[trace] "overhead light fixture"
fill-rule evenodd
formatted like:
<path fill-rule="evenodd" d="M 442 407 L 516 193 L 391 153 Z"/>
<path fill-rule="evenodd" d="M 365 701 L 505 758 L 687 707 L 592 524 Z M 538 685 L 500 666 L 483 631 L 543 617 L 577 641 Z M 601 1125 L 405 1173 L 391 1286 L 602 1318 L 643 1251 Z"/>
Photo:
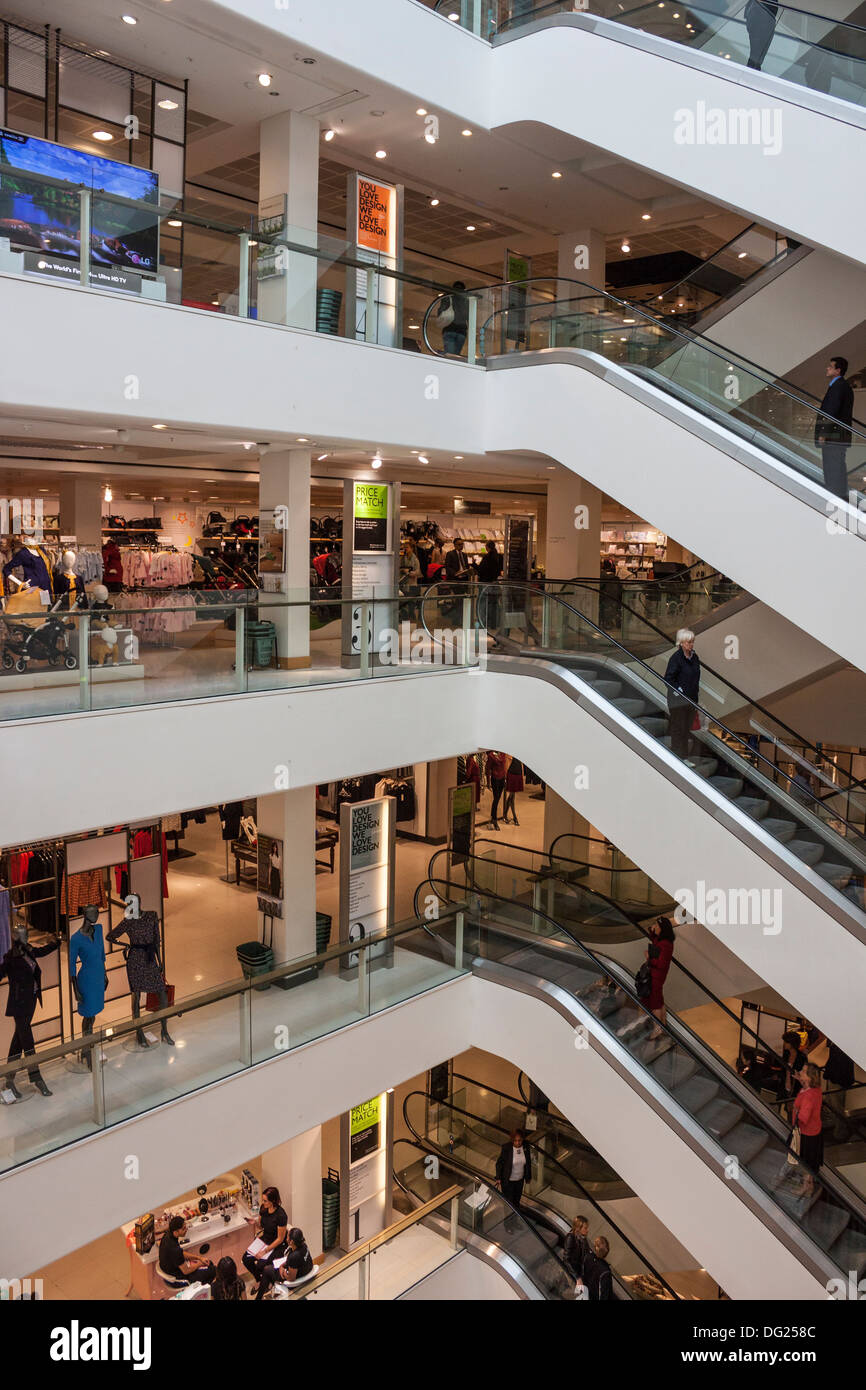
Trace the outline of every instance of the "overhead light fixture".
<path fill-rule="evenodd" d="M 308 437 L 297 437 L 296 442 L 300 443 L 304 443 L 309 442 Z"/>
<path fill-rule="evenodd" d="M 651 219 L 651 214 L 647 213 L 641 214 L 641 220 L 647 221 Z"/>
<path fill-rule="evenodd" d="M 317 461 L 320 462 L 325 460 L 329 457 L 328 453 L 324 453 L 321 455 L 317 456 Z"/>
<path fill-rule="evenodd" d="M 626 240 L 624 240 L 621 245 L 621 251 L 626 254 L 630 253 L 631 248 L 629 242 Z"/>
<path fill-rule="evenodd" d="M 624 318 L 623 321 L 624 324 L 633 324 L 637 321 L 633 318 Z"/>
<path fill-rule="evenodd" d="M 738 259 L 742 259 L 746 257 L 747 256 L 747 252 L 743 251 L 744 252 L 738 253 Z"/>
<path fill-rule="evenodd" d="M 254 442 L 250 441 L 243 441 L 243 448 L 247 451 L 252 450 L 254 446 Z"/>
<path fill-rule="evenodd" d="M 553 171 L 551 176 L 555 179 L 559 179 L 562 178 L 562 173 L 559 171 Z"/>
<path fill-rule="evenodd" d="M 130 14 L 123 14 L 121 17 L 124 23 L 133 26 L 137 24 L 137 18 Z"/>
<path fill-rule="evenodd" d="M 477 229 L 474 224 L 470 224 L 466 226 L 467 232 L 473 232 Z"/>
<path fill-rule="evenodd" d="M 110 486 L 106 485 L 104 489 L 104 493 L 103 500 L 109 504 L 113 499 L 113 494 Z"/>
<path fill-rule="evenodd" d="M 460 17 L 459 13 L 455 13 L 451 12 L 447 17 L 450 22 L 458 22 Z"/>
<path fill-rule="evenodd" d="M 332 129 L 327 129 L 324 133 L 324 137 L 323 137 L 326 142 L 331 142 L 335 137 L 336 132 Z"/>
<path fill-rule="evenodd" d="M 385 159 L 387 156 L 387 151 L 383 149 L 375 151 L 375 157 L 378 159 Z"/>
<path fill-rule="evenodd" d="M 371 461 L 371 467 L 375 470 L 379 470 L 382 466 L 382 461 L 381 457 L 375 456 Z"/>
<path fill-rule="evenodd" d="M 177 110 L 179 103 L 167 98 L 158 102 L 158 108 L 165 110 Z"/>
<path fill-rule="evenodd" d="M 167 425 L 163 423 L 157 423 L 152 426 L 152 429 L 157 430 L 165 430 L 167 427 Z"/>
<path fill-rule="evenodd" d="M 425 455 L 419 453 L 418 458 L 420 463 L 425 465 L 429 464 L 429 458 Z"/>
<path fill-rule="evenodd" d="M 420 325 L 416 323 L 409 323 L 408 327 L 411 329 L 417 329 L 421 326 Z"/>
<path fill-rule="evenodd" d="M 258 77 L 257 79 L 260 86 L 267 88 L 271 86 L 272 80 L 272 76 L 266 72 L 258 73 Z"/>
<path fill-rule="evenodd" d="M 464 457 L 465 456 L 459 455 L 455 455 L 454 458 L 458 461 L 462 461 Z"/>
<path fill-rule="evenodd" d="M 111 132 L 99 129 L 92 132 L 92 137 L 101 142 L 107 142 L 112 141 L 114 137 Z"/>
<path fill-rule="evenodd" d="M 469 137 L 473 134 L 472 130 L 467 128 L 462 130 L 461 134 L 465 137 Z"/>
<path fill-rule="evenodd" d="M 427 108 L 416 108 L 416 114 L 422 117 L 427 115 Z"/>
<path fill-rule="evenodd" d="M 440 201 L 438 197 L 430 199 L 430 206 L 435 207 L 439 205 Z"/>
<path fill-rule="evenodd" d="M 182 226 L 182 220 L 174 218 L 176 219 L 169 219 L 167 223 L 168 227 L 178 228 Z"/>
<path fill-rule="evenodd" d="M 415 456 L 419 455 L 419 450 L 415 449 L 414 449 L 410 451 L 412 455 L 416 455 Z"/>

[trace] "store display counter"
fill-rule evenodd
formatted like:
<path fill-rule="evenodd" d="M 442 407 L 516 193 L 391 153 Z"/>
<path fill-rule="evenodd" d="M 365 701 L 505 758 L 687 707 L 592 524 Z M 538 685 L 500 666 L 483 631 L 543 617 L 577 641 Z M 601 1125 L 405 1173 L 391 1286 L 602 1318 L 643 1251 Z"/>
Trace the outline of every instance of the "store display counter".
<path fill-rule="evenodd" d="M 204 1256 L 216 1265 L 223 1256 L 231 1256 L 240 1270 L 242 1257 L 254 1236 L 254 1214 L 240 1201 L 226 1222 L 219 1211 L 187 1221 L 188 1237 L 182 1242 L 183 1248 L 197 1255 L 202 1253 L 201 1246 L 206 1243 L 209 1247 Z M 121 1227 L 130 1253 L 130 1287 L 142 1300 L 149 1301 L 173 1297 L 174 1292 L 157 1273 L 159 1237 L 155 1242 L 151 1250 L 142 1256 L 134 1248 L 134 1221 Z"/>

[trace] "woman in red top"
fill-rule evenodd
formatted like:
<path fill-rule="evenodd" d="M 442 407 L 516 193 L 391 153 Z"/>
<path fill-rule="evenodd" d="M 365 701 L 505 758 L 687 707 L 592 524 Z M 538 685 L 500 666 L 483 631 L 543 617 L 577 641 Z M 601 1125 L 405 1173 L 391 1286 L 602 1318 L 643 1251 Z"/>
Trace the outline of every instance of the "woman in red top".
<path fill-rule="evenodd" d="M 497 751 L 487 751 L 487 769 L 488 779 L 493 796 L 491 811 L 491 820 L 492 828 L 497 831 L 500 829 L 498 818 L 499 805 L 505 789 L 508 760 L 505 754 Z"/>
<path fill-rule="evenodd" d="M 647 949 L 647 959 L 650 967 L 651 981 L 651 991 L 645 1005 L 661 1023 L 666 1023 L 666 1011 L 663 990 L 673 956 L 675 935 L 672 923 L 668 917 L 659 917 L 652 928 L 652 940 Z M 663 1036 L 662 1029 L 656 1028 L 649 1037 L 653 1039 Z"/>
<path fill-rule="evenodd" d="M 793 1100 L 793 1126 L 800 1136 L 800 1163 L 809 1171 L 803 1174 L 802 1193 L 814 1191 L 815 1176 L 823 1162 L 822 1093 L 822 1079 L 820 1069 L 813 1064 L 806 1062 L 797 1076 L 802 1087 Z"/>

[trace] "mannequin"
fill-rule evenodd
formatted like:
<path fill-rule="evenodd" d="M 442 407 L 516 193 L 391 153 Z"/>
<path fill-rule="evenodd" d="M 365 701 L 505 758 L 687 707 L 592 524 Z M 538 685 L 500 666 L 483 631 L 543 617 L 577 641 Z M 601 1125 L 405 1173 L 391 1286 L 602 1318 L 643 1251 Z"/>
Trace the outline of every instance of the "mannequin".
<path fill-rule="evenodd" d="M 35 543 L 29 544 L 20 536 L 13 539 L 13 556 L 3 567 L 3 579 L 8 584 L 11 580 L 15 585 L 19 583 L 11 573 L 15 570 L 20 570 L 26 583 L 42 592 L 46 603 L 50 602 L 52 588 L 49 568 L 45 555 Z"/>
<path fill-rule="evenodd" d="M 127 914 L 121 922 L 108 933 L 108 941 L 114 945 L 120 936 L 126 935 L 129 943 L 125 950 L 128 981 L 134 1018 L 139 1018 L 141 1010 L 140 993 L 154 992 L 159 996 L 161 1008 L 167 1008 L 168 1000 L 160 952 L 159 918 L 155 911 L 141 911 L 140 896 L 133 893 L 126 897 Z M 175 1043 L 168 1033 L 167 1020 L 163 1019 L 161 1025 L 162 1042 L 173 1047 Z M 143 1030 L 139 1028 L 136 1033 L 139 1048 L 150 1047 Z"/>
<path fill-rule="evenodd" d="M 103 571 L 104 583 L 109 593 L 121 593 L 123 586 L 123 571 L 121 551 L 113 538 L 109 537 L 104 543 L 102 547 Z"/>
<path fill-rule="evenodd" d="M 93 904 L 84 908 L 82 925 L 71 938 L 69 945 L 69 967 L 72 987 L 82 1021 L 82 1034 L 87 1035 L 92 1034 L 95 1016 L 103 1010 L 108 979 L 105 969 L 105 951 L 101 924 L 98 920 L 99 908 Z M 88 1047 L 82 1050 L 81 1059 L 92 1071 L 92 1048 Z M 79 962 L 81 968 L 76 972 L 76 966 Z"/>
<path fill-rule="evenodd" d="M 42 1001 L 41 970 L 37 960 L 58 949 L 57 941 L 42 947 L 28 945 L 24 929 L 17 929 L 11 947 L 0 963 L 0 979 L 6 978 L 9 984 L 6 1015 L 14 1020 L 15 1028 L 7 1059 L 9 1064 L 18 1063 L 23 1055 L 32 1055 L 36 1052 L 31 1024 L 36 1007 Z M 52 1094 L 41 1075 L 38 1064 L 34 1058 L 27 1068 L 30 1080 L 44 1097 Z M 6 1087 L 16 1101 L 22 1097 L 14 1084 L 18 1066 L 7 1066 Z"/>
<path fill-rule="evenodd" d="M 77 559 L 75 552 L 66 549 L 62 557 L 62 568 L 55 580 L 55 593 L 58 598 L 62 597 L 64 601 L 62 606 L 67 609 L 75 605 L 82 607 L 86 606 L 86 596 L 83 578 L 75 570 Z"/>

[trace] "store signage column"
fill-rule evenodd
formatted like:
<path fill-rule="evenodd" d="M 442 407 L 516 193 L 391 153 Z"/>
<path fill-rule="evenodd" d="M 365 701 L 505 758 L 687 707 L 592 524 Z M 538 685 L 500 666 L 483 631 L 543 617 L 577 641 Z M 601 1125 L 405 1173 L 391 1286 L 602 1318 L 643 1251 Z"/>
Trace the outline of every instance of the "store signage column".
<path fill-rule="evenodd" d="M 396 827 L 393 797 L 383 797 L 378 799 L 342 804 L 340 808 L 340 939 L 341 943 L 362 941 L 390 926 L 393 920 L 395 858 L 394 853 Z M 369 948 L 366 953 L 366 971 L 393 964 L 393 942 L 389 940 L 378 946 Z M 341 975 L 352 978 L 357 976 L 360 953 L 354 951 L 341 958 Z"/>
<path fill-rule="evenodd" d="M 347 200 L 347 225 L 351 230 L 354 256 L 371 268 L 349 267 L 347 271 L 347 333 L 363 340 L 388 346 L 402 347 L 402 293 L 400 283 L 392 276 L 375 273 L 381 268 L 396 270 L 402 267 L 403 217 L 403 188 L 352 171 L 348 177 Z"/>
<path fill-rule="evenodd" d="M 315 787 L 307 786 L 260 796 L 257 800 L 257 906 L 259 917 L 259 939 L 274 949 L 274 960 L 277 965 L 313 955 L 316 949 L 315 924 L 316 914 L 315 851 Z"/>
<path fill-rule="evenodd" d="M 348 1252 L 360 1242 L 370 1239 L 384 1229 L 391 1219 L 391 1182 L 393 1135 L 392 1093 L 383 1093 L 352 1108 L 349 1113 L 341 1115 L 341 1185 L 341 1247 Z"/>
<path fill-rule="evenodd" d="M 346 480 L 344 487 L 343 561 L 343 596 L 354 601 L 343 609 L 343 665 L 360 665 L 362 646 L 361 625 L 366 616 L 367 648 L 373 662 L 383 649 L 394 651 L 387 634 L 398 626 L 398 606 L 389 596 L 396 592 L 399 537 L 400 484 Z"/>

